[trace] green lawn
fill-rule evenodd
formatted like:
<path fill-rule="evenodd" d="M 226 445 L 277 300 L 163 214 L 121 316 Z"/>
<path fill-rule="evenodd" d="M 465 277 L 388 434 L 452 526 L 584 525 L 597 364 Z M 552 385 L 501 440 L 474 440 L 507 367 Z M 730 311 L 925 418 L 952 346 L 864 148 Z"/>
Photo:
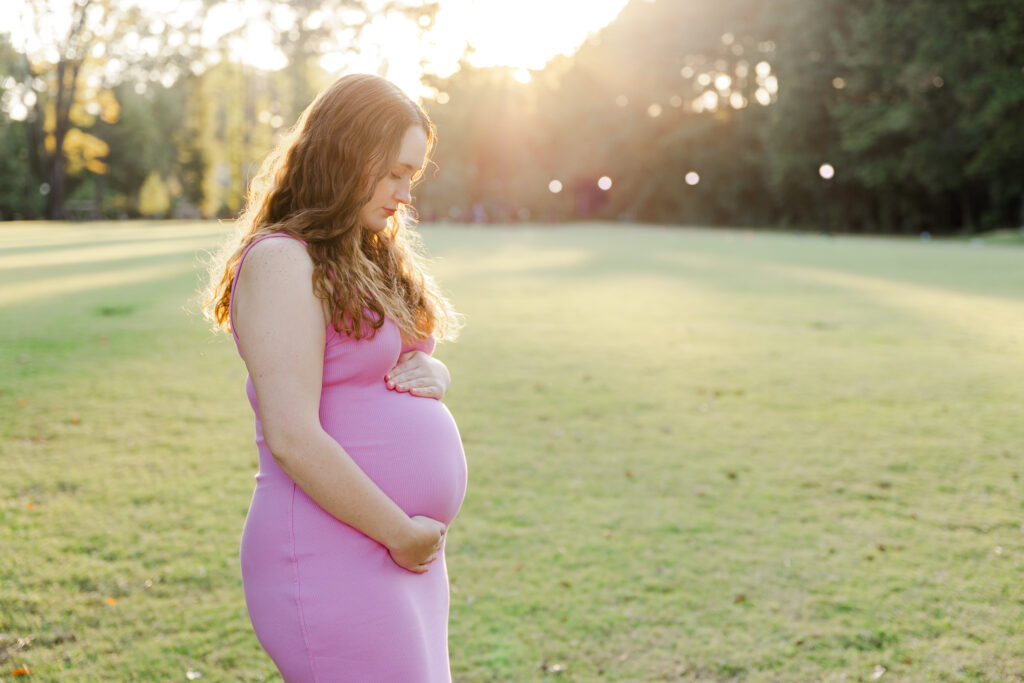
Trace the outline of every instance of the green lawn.
<path fill-rule="evenodd" d="M 468 322 L 460 341 L 437 349 L 455 378 L 447 402 L 460 425 L 470 469 L 469 493 L 449 540 L 452 668 L 456 681 L 605 680 L 882 681 L 1003 681 L 1024 679 L 1024 248 L 1009 243 L 838 237 L 625 226 L 466 228 L 423 226 L 438 278 Z M 252 635 L 242 596 L 236 551 L 257 465 L 243 367 L 228 336 L 211 334 L 193 304 L 200 251 L 213 247 L 229 227 L 208 223 L 0 224 L 0 680 L 25 665 L 35 680 L 188 680 L 276 680 L 276 672 Z"/>

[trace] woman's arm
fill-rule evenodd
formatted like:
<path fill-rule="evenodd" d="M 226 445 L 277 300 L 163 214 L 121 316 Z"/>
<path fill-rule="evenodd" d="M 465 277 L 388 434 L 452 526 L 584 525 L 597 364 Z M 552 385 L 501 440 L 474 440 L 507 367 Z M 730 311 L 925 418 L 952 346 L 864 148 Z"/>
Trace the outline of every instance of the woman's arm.
<path fill-rule="evenodd" d="M 325 310 L 312 288 L 313 264 L 303 244 L 291 239 L 268 239 L 250 249 L 235 285 L 234 323 L 243 356 L 256 393 L 265 442 L 282 470 L 327 512 L 387 547 L 396 563 L 412 571 L 423 572 L 436 555 L 446 528 L 441 522 L 424 517 L 409 518 L 353 461 L 338 442 L 323 430 L 319 418 L 326 322 Z"/>

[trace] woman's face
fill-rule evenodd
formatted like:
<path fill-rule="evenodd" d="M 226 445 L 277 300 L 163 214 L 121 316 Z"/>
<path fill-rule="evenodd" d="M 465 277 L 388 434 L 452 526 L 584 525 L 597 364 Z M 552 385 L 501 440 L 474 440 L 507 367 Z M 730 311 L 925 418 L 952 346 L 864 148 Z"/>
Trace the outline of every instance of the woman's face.
<path fill-rule="evenodd" d="M 372 199 L 360 209 L 359 216 L 364 227 L 373 232 L 380 232 L 386 227 L 388 218 L 394 214 L 401 204 L 408 204 L 411 200 L 410 192 L 412 177 L 424 166 L 428 144 L 427 134 L 420 126 L 412 125 L 404 134 L 398 156 L 392 166 L 378 183 Z"/>

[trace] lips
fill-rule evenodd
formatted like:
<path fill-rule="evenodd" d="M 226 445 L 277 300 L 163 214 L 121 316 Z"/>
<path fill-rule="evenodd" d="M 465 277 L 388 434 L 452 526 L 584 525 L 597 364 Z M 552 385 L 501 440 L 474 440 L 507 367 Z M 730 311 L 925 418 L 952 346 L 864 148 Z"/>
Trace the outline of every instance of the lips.
<path fill-rule="evenodd" d="M 393 216 L 395 214 L 396 210 L 396 209 L 383 208 L 384 212 L 389 216 Z"/>

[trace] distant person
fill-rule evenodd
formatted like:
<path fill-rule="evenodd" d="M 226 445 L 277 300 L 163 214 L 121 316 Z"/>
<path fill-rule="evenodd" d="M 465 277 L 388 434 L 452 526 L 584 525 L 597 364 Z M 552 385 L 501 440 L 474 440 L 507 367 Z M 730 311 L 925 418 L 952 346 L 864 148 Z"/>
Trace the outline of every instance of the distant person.
<path fill-rule="evenodd" d="M 287 681 L 366 681 L 433 682 L 450 680 L 448 645 L 449 586 L 444 554 L 446 531 L 462 505 L 467 483 L 466 462 L 457 426 L 441 400 L 451 383 L 447 367 L 431 356 L 436 338 L 453 338 L 457 315 L 429 276 L 416 249 L 418 237 L 404 224 L 412 185 L 419 178 L 435 138 L 434 126 L 423 110 L 390 82 L 375 76 L 355 74 L 340 78 L 307 108 L 286 140 L 267 158 L 251 191 L 236 234 L 213 265 L 204 313 L 232 334 L 250 375 L 245 388 L 253 409 L 260 470 L 241 538 L 240 561 L 246 603 L 256 635 Z"/>

